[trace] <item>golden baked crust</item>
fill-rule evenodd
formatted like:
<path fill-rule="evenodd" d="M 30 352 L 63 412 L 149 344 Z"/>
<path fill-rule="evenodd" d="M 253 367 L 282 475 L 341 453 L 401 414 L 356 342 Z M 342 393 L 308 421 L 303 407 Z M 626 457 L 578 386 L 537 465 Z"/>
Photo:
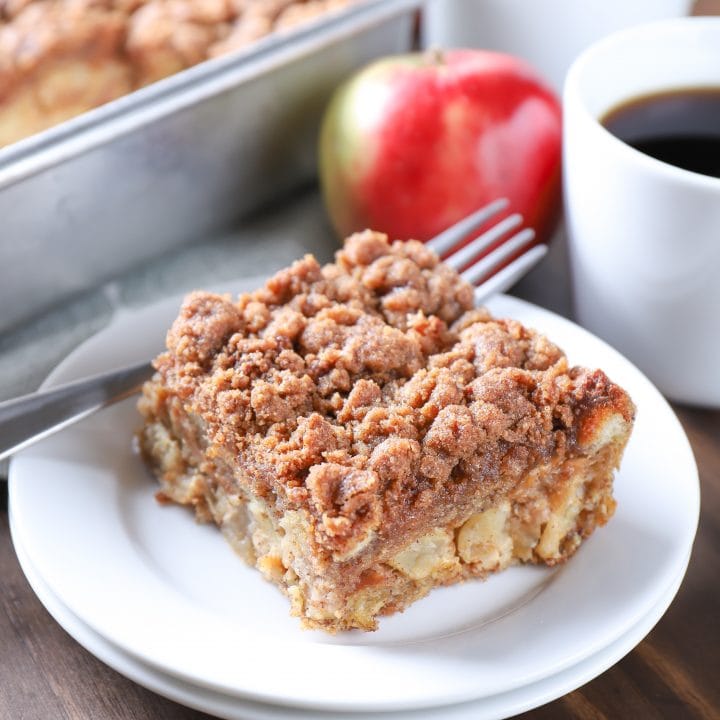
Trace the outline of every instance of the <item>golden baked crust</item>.
<path fill-rule="evenodd" d="M 126 93 L 132 89 L 131 67 L 123 56 L 124 30 L 124 16 L 109 4 L 87 0 L 58 0 L 51 2 L 6 2 L 2 4 L 3 20 L 0 24 L 0 146 L 32 134 Z"/>
<path fill-rule="evenodd" d="M 140 443 L 160 478 L 162 497 L 194 506 L 200 519 L 216 521 L 236 548 L 291 597 L 293 610 L 307 625 L 329 629 L 375 628 L 378 615 L 402 609 L 436 585 L 484 575 L 518 561 L 554 563 L 567 559 L 598 524 L 604 524 L 615 509 L 610 485 L 632 426 L 634 408 L 627 394 L 599 371 L 570 368 L 563 353 L 547 339 L 515 321 L 495 319 L 485 310 L 473 308 L 473 290 L 419 242 L 389 244 L 384 236 L 370 231 L 350 237 L 333 264 L 322 267 L 309 255 L 269 280 L 264 287 L 236 299 L 197 291 L 187 298 L 167 337 L 167 351 L 156 359 L 157 376 L 146 385 L 140 408 L 146 420 Z"/>
<path fill-rule="evenodd" d="M 141 87 L 203 61 L 245 46 L 272 32 L 280 32 L 325 13 L 347 6 L 352 0 L 0 0 L 0 147 L 32 134 Z"/>

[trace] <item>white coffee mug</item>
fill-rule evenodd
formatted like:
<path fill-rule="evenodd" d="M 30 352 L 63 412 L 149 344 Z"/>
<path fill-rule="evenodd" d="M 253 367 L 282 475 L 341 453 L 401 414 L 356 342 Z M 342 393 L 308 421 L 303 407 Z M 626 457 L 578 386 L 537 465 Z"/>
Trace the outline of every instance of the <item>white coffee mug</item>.
<path fill-rule="evenodd" d="M 571 66 L 564 88 L 564 192 L 575 315 L 580 323 L 612 344 L 638 365 L 669 399 L 709 407 L 720 407 L 720 179 L 687 171 L 653 158 L 634 149 L 607 131 L 599 121 L 611 110 L 636 97 L 683 88 L 720 87 L 720 18 L 683 18 L 642 25 L 610 35 L 587 49 Z"/>

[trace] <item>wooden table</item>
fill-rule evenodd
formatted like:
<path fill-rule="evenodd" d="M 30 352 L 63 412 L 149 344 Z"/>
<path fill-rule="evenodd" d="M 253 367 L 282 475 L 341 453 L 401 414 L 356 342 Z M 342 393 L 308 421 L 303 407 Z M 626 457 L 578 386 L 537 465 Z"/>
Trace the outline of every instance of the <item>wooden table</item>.
<path fill-rule="evenodd" d="M 720 413 L 675 407 L 691 442 L 699 467 L 702 490 L 702 508 L 699 530 L 686 578 L 672 606 L 647 638 L 633 651 L 610 670 L 578 690 L 546 706 L 519 716 L 525 720 L 620 720 L 687 719 L 718 720 L 720 716 L 720 490 Z M 146 690 L 113 671 L 82 648 L 57 625 L 33 594 L 16 560 L 9 536 L 6 493 L 3 483 L 0 518 L 0 720 L 200 720 L 209 716 L 183 707 Z"/>

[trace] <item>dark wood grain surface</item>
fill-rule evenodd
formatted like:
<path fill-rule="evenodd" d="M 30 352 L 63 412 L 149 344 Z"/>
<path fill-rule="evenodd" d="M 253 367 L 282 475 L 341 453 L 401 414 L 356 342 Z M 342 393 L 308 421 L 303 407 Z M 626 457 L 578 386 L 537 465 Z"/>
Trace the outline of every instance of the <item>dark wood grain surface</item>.
<path fill-rule="evenodd" d="M 701 479 L 702 505 L 700 524 L 688 572 L 674 603 L 647 638 L 613 668 L 578 690 L 550 704 L 519 716 L 524 720 L 685 720 L 720 720 L 720 412 L 675 407 L 689 437 L 697 459 Z M 0 718 L 7 720 L 200 720 L 209 716 L 177 705 L 120 676 L 82 648 L 56 624 L 32 592 L 18 564 L 10 540 L 4 483 L 0 514 Z"/>

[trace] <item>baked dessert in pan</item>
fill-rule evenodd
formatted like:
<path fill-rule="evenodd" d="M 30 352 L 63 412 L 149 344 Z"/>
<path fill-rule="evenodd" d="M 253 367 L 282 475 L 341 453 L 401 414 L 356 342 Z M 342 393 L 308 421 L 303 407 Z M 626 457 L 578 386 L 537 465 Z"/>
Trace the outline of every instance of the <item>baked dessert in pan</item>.
<path fill-rule="evenodd" d="M 261 289 L 235 299 L 199 291 L 188 296 L 167 336 L 167 350 L 154 361 L 158 373 L 146 385 L 139 406 L 145 421 L 139 445 L 160 481 L 159 500 L 191 506 L 200 521 L 216 522 L 234 549 L 290 598 L 291 611 L 307 628 L 375 630 L 380 616 L 400 611 L 435 587 L 486 576 L 515 563 L 555 564 L 569 559 L 588 536 L 613 515 L 612 481 L 631 431 L 635 410 L 630 397 L 601 371 L 570 366 L 562 351 L 541 335 L 513 320 L 493 318 L 485 309 L 473 307 L 473 290 L 420 242 L 389 243 L 386 236 L 368 231 L 350 237 L 334 262 L 322 267 L 309 255 L 271 278 Z"/>
<path fill-rule="evenodd" d="M 210 58 L 242 48 L 273 32 L 283 32 L 320 15 L 346 6 L 354 0 L 0 0 L 0 147 L 47 128 L 134 90 Z"/>

